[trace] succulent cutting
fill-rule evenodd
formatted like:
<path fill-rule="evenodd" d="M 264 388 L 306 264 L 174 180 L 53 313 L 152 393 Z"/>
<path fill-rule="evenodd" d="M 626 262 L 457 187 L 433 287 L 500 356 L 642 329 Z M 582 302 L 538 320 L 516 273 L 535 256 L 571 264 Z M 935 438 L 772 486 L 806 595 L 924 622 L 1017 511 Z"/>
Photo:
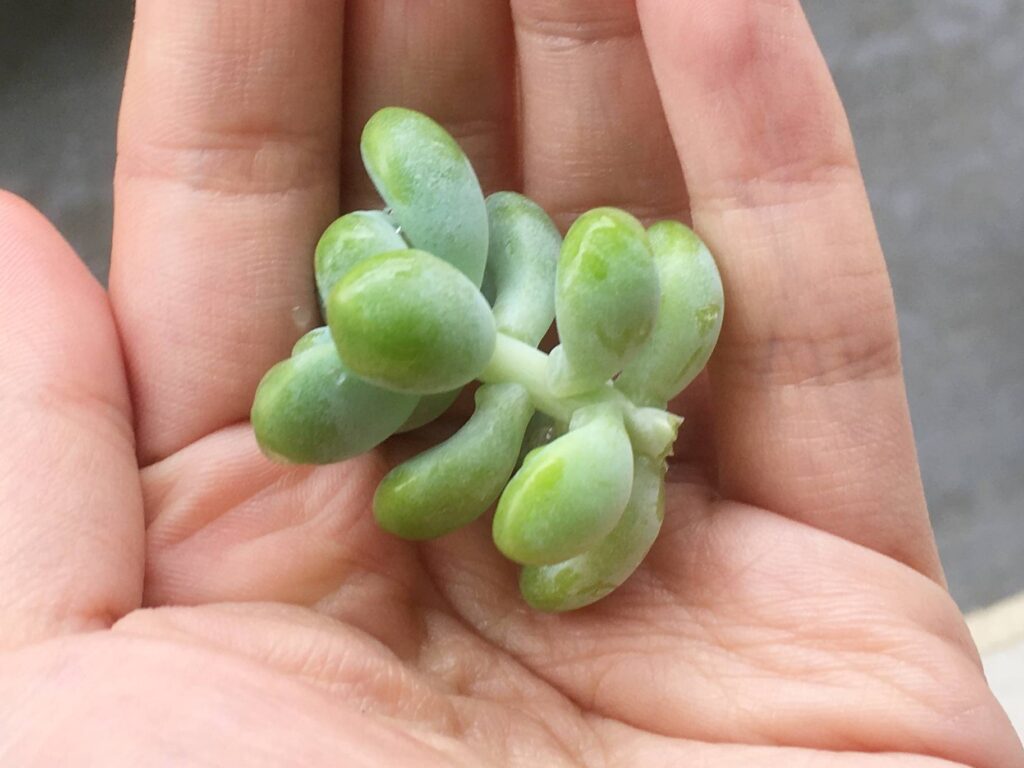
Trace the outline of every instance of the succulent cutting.
<path fill-rule="evenodd" d="M 722 285 L 712 254 L 694 232 L 679 222 L 659 222 L 647 229 L 627 211 L 601 207 L 579 216 L 563 239 L 549 216 L 536 203 L 513 191 L 484 196 L 473 167 L 455 140 L 432 119 L 408 109 L 387 108 L 374 115 L 364 129 L 361 146 L 365 166 L 384 203 L 383 210 L 351 212 L 329 225 L 315 253 L 316 284 L 326 325 L 300 338 L 290 357 L 270 369 L 257 389 L 251 420 L 262 451 L 277 461 L 318 464 L 341 462 L 369 451 L 394 434 L 420 428 L 441 416 L 466 386 L 476 381 L 475 412 L 453 436 L 390 470 L 376 490 L 373 513 L 382 528 L 409 541 L 436 538 L 475 521 L 496 505 L 492 526 L 494 544 L 508 558 L 522 565 L 519 588 L 528 604 L 542 611 L 566 611 L 594 603 L 621 585 L 642 562 L 658 534 L 663 519 L 665 467 L 682 420 L 667 410 L 669 402 L 700 373 L 716 344 L 724 313 Z M 554 321 L 560 342 L 549 354 L 537 349 Z"/>

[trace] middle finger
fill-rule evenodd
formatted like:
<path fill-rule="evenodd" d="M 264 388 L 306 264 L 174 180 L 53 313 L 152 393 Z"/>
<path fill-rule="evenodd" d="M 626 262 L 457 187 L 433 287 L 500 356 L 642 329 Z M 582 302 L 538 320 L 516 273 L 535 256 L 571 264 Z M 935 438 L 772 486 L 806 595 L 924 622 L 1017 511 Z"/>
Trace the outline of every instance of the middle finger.
<path fill-rule="evenodd" d="M 641 34 L 634 0 L 512 0 L 521 71 L 524 190 L 546 208 L 564 230 L 583 210 L 602 205 L 613 205 L 627 209 L 642 219 L 686 218 L 687 199 L 681 170 L 669 133 Z"/>
<path fill-rule="evenodd" d="M 361 164 L 359 145 L 362 128 L 375 111 L 386 106 L 401 106 L 421 111 L 444 125 L 466 151 L 486 191 L 515 186 L 514 46 L 508 0 L 406 0 L 397 3 L 376 0 L 349 0 L 346 10 L 343 161 L 343 210 L 380 205 Z"/>

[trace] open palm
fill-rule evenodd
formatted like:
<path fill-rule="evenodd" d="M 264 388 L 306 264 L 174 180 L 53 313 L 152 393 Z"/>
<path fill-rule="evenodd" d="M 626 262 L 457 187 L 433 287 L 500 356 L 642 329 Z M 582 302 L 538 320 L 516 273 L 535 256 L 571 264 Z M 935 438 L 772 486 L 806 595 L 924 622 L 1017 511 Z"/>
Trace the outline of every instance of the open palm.
<path fill-rule="evenodd" d="M 945 588 L 924 504 L 904 395 L 891 291 L 840 104 L 796 0 L 512 0 L 347 0 L 254 3 L 243 0 L 139 0 L 121 129 L 110 299 L 39 216 L 12 198 L 0 203 L 0 415 L 7 428 L 0 455 L 0 763 L 15 765 L 391 765 L 1022 766 L 1020 746 L 987 688 L 968 634 Z M 528 610 L 518 597 L 514 568 L 495 552 L 486 521 L 430 544 L 409 545 L 377 530 L 369 510 L 374 489 L 400 444 L 332 468 L 284 468 L 261 457 L 246 420 L 257 380 L 315 320 L 311 252 L 317 236 L 339 211 L 375 204 L 355 151 L 360 125 L 387 103 L 417 108 L 442 121 L 465 146 L 487 191 L 522 187 L 566 225 L 587 207 L 616 204 L 643 218 L 690 218 L 719 258 L 729 305 L 722 340 L 707 376 L 676 404 L 687 420 L 671 470 L 665 530 L 643 568 L 613 597 L 575 614 L 548 617 Z"/>

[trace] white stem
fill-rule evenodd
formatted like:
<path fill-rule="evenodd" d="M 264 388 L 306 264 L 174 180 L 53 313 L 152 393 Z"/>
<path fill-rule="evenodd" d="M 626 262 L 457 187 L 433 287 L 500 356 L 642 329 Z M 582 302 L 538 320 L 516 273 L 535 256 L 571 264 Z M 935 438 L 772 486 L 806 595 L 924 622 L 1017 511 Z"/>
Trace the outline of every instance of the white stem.
<path fill-rule="evenodd" d="M 588 393 L 569 397 L 559 397 L 549 387 L 549 373 L 550 361 L 548 355 L 514 338 L 498 332 L 495 350 L 488 365 L 478 378 L 485 383 L 518 383 L 526 389 L 537 409 L 562 422 L 568 422 L 575 411 L 587 406 L 603 403 L 615 404 L 619 407 L 636 450 L 659 460 L 669 454 L 682 419 L 666 411 L 653 408 L 639 408 L 608 382 Z"/>

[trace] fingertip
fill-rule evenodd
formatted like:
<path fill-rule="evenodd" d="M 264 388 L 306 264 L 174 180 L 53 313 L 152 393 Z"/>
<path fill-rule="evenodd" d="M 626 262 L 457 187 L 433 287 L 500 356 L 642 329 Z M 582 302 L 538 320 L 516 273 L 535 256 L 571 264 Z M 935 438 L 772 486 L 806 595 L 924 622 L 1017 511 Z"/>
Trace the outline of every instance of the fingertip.
<path fill-rule="evenodd" d="M 49 240 L 58 239 L 66 249 L 70 247 L 43 213 L 27 200 L 11 191 L 0 189 L 0 247 L 5 249 L 20 242 L 41 240 L 45 239 Z"/>
<path fill-rule="evenodd" d="M 0 291 L 6 303 L 14 298 L 11 294 L 22 293 L 24 289 L 65 283 L 72 279 L 78 288 L 93 294 L 93 300 L 104 300 L 104 291 L 67 241 L 46 216 L 28 200 L 12 192 L 0 189 Z"/>
<path fill-rule="evenodd" d="M 4 219 L 10 210 L 27 209 L 35 212 L 35 208 L 23 198 L 16 194 L 7 190 L 0 189 L 0 219 Z"/>
<path fill-rule="evenodd" d="M 662 99 L 688 179 L 696 198 L 696 208 L 714 198 L 728 198 L 740 192 L 750 194 L 751 181 L 777 181 L 768 192 L 776 195 L 780 187 L 828 177 L 837 169 L 856 171 L 857 161 L 848 122 L 826 62 L 798 0 L 693 0 L 685 4 L 670 0 L 639 0 L 640 18 Z"/>
<path fill-rule="evenodd" d="M 0 253 L 6 260 L 12 251 L 19 251 L 26 240 L 35 241 L 50 237 L 55 233 L 51 224 L 41 212 L 25 199 L 12 192 L 0 189 Z"/>
<path fill-rule="evenodd" d="M 61 382 L 76 385 L 127 413 L 128 405 L 122 374 L 118 340 L 105 291 L 53 224 L 30 202 L 12 192 L 0 191 L 0 391 L 8 394 L 29 392 Z"/>

